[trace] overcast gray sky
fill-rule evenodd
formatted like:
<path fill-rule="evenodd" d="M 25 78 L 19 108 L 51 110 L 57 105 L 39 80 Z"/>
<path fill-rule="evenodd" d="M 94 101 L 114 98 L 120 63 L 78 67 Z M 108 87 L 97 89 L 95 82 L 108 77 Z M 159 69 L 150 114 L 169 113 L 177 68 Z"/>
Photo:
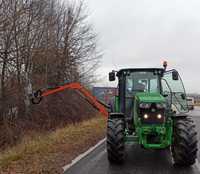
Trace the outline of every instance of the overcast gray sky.
<path fill-rule="evenodd" d="M 178 70 L 182 77 L 188 92 L 196 92 L 200 93 L 200 0 L 123 0 L 85 0 L 88 6 L 91 16 L 90 21 L 94 26 L 96 31 L 99 35 L 99 46 L 104 52 L 104 56 L 102 61 L 102 65 L 98 72 L 100 74 L 106 78 L 100 85 L 109 85 L 107 78 L 108 72 L 115 68 L 119 69 L 125 67 L 160 67 L 162 63 L 162 60 L 167 60 L 170 68 L 175 68 Z"/>

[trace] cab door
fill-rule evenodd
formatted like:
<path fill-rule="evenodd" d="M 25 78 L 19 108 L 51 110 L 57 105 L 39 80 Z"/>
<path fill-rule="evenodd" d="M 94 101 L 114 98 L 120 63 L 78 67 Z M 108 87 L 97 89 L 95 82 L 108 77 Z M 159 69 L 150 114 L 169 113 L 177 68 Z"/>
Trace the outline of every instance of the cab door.
<path fill-rule="evenodd" d="M 173 70 L 165 72 L 162 81 L 162 92 L 164 96 L 165 96 L 168 101 L 168 102 L 170 105 L 172 110 L 178 114 L 185 113 L 189 112 L 187 101 L 186 92 L 184 87 L 183 82 L 179 74 L 176 70 Z"/>

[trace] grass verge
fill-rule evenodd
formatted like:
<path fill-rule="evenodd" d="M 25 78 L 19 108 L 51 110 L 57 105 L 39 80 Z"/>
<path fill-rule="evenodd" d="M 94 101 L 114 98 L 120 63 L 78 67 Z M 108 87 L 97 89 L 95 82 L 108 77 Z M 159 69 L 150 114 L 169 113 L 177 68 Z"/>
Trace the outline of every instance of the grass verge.
<path fill-rule="evenodd" d="M 32 138 L 26 136 L 21 143 L 14 147 L 0 154 L 0 174 L 15 173 L 37 174 L 41 173 L 43 174 L 47 173 L 50 174 L 63 173 L 62 167 L 67 164 L 79 154 L 85 151 L 90 147 L 94 145 L 101 139 L 105 136 L 105 119 L 100 116 L 77 124 L 67 126 L 67 127 L 57 130 L 48 134 L 40 134 Z"/>

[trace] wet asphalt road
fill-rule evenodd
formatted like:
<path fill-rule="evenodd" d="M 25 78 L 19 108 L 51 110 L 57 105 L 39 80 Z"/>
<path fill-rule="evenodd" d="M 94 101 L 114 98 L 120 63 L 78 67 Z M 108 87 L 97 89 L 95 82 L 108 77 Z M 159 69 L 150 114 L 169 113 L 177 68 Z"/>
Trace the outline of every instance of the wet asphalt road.
<path fill-rule="evenodd" d="M 105 142 L 99 146 L 93 151 L 84 158 L 67 170 L 64 174 L 200 174 L 200 166 L 198 163 L 191 167 L 187 168 L 178 168 L 173 166 L 171 159 L 170 152 L 167 150 L 146 150 L 134 145 L 127 145 L 126 150 L 126 159 L 123 165 L 111 165 L 107 160 L 107 156 L 105 146 Z M 198 132 L 199 146 L 200 150 L 200 108 L 195 108 L 195 110 L 190 113 L 193 117 L 196 123 L 196 127 Z M 200 161 L 200 152 L 198 156 L 198 161 Z"/>

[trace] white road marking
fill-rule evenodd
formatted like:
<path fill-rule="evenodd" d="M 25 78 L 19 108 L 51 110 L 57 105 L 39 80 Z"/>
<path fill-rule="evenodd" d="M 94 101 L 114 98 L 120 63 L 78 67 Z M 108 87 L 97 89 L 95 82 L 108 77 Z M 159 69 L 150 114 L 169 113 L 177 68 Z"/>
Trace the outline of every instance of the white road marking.
<path fill-rule="evenodd" d="M 72 161 L 71 163 L 63 167 L 64 172 L 74 165 L 86 156 L 94 150 L 99 146 L 105 142 L 106 138 L 105 138 L 102 140 L 94 146 L 92 147 L 88 150 L 82 154 L 81 154 L 73 160 Z"/>
<path fill-rule="evenodd" d="M 200 163 L 198 161 L 197 159 L 195 164 L 197 168 L 199 171 L 200 173 Z"/>
<path fill-rule="evenodd" d="M 81 154 L 73 160 L 72 161 L 71 163 L 63 167 L 64 172 L 66 171 L 71 167 L 77 163 L 86 156 L 93 151 L 99 146 L 105 142 L 106 138 L 105 138 L 102 140 L 94 146 L 92 147 L 88 150 L 82 154 Z M 200 164 L 198 160 L 197 159 L 195 165 L 196 167 L 199 171 L 200 173 Z M 195 110 L 197 111 L 200 111 L 200 109 L 200 107 L 197 107 L 199 110 Z M 105 153 L 105 149 L 102 153 L 101 151 L 102 154 Z M 200 116 L 199 114 L 198 116 Z"/>

